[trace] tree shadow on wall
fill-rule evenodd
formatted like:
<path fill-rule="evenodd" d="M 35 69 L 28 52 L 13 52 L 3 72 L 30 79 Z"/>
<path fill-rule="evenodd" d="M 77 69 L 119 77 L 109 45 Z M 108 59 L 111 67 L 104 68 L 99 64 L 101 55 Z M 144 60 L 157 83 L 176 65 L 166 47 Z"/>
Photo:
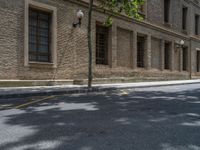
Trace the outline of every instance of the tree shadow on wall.
<path fill-rule="evenodd" d="M 61 96 L 54 99 L 20 110 L 5 110 L 0 112 L 1 127 L 0 142 L 0 150 L 13 150 L 17 149 L 24 150 L 53 150 L 57 149 L 70 150 L 153 150 L 196 150 L 200 149 L 200 108 L 199 110 L 200 102 L 200 89 L 197 90 L 168 93 L 159 91 L 154 91 L 132 92 L 128 95 L 121 95 L 119 92 L 93 95 L 95 94 L 83 95 Z"/>

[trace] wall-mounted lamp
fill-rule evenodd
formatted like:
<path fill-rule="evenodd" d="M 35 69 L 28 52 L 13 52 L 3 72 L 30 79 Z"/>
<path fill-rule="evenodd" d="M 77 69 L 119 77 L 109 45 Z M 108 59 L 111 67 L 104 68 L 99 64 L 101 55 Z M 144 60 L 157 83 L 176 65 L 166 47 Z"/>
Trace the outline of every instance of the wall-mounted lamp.
<path fill-rule="evenodd" d="M 73 27 L 77 27 L 78 24 L 80 28 L 81 24 L 81 21 L 84 16 L 84 12 L 83 14 L 82 10 L 80 10 L 77 12 L 77 16 L 78 22 L 74 22 L 73 25 Z"/>
<path fill-rule="evenodd" d="M 183 40 L 180 41 L 175 43 L 177 44 L 176 47 L 179 48 L 183 48 L 185 43 L 185 41 Z"/>

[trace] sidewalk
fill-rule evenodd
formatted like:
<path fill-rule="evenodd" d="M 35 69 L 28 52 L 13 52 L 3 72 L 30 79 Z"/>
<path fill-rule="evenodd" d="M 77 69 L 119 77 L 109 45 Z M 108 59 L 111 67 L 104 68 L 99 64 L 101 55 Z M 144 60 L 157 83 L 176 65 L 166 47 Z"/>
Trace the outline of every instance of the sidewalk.
<path fill-rule="evenodd" d="M 87 93 L 88 91 L 87 86 L 85 85 L 63 85 L 59 86 L 45 86 L 25 87 L 16 87 L 0 88 L 0 98 L 20 97 L 22 96 L 26 97 L 27 96 L 39 96 L 46 95 L 65 94 L 83 93 Z M 200 83 L 200 82 L 199 78 L 198 80 L 184 80 L 168 81 L 148 82 L 129 83 L 109 84 L 99 84 L 93 85 L 93 87 L 90 92 L 98 92 L 112 90 L 121 89 L 138 88 L 153 87 L 162 86 L 177 85 L 192 84 L 196 84 Z"/>

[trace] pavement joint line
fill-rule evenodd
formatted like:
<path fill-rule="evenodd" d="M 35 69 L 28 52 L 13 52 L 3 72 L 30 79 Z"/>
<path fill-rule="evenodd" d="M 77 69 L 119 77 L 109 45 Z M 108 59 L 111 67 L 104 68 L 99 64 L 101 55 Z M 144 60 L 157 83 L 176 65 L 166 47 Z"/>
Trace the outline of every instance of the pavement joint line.
<path fill-rule="evenodd" d="M 38 102 L 50 99 L 56 97 L 54 96 L 49 96 L 38 100 L 36 100 L 26 103 L 13 107 L 16 109 L 22 108 L 22 107 L 30 105 Z"/>

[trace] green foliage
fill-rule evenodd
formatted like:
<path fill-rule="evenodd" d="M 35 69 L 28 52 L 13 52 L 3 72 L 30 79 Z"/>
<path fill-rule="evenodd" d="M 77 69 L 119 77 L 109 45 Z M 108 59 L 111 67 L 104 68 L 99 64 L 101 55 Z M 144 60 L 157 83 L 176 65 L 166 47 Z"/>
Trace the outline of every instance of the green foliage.
<path fill-rule="evenodd" d="M 105 26 L 108 27 L 112 25 L 112 16 L 109 16 L 104 23 Z"/>
<path fill-rule="evenodd" d="M 105 20 L 105 25 L 108 26 L 112 25 L 112 17 L 116 15 L 123 14 L 127 15 L 128 17 L 133 18 L 140 21 L 141 20 L 143 19 L 141 15 L 138 12 L 139 6 L 144 4 L 144 0 L 103 0 L 99 1 L 101 2 L 101 8 L 105 10 L 109 10 L 111 13 L 110 17 L 109 15 L 108 17 L 106 21 Z"/>

